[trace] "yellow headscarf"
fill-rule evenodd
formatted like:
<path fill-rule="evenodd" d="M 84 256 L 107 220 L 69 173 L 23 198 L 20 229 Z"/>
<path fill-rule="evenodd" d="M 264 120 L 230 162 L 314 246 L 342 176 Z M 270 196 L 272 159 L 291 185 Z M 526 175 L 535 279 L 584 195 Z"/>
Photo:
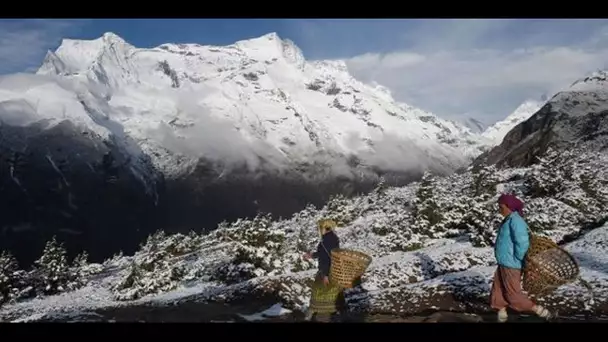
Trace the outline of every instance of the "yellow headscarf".
<path fill-rule="evenodd" d="M 321 237 L 324 233 L 325 233 L 334 229 L 337 225 L 335 221 L 330 219 L 322 219 L 318 221 L 318 230 Z"/>

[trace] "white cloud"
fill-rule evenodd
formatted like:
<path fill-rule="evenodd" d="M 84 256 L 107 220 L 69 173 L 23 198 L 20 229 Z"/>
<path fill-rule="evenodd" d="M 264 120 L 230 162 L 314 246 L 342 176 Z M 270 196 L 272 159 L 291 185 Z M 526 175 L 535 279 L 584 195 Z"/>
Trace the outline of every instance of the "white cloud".
<path fill-rule="evenodd" d="M 551 96 L 593 70 L 608 67 L 608 21 L 591 20 L 585 21 L 464 20 L 431 20 L 417 22 L 399 35 L 401 43 L 395 43 L 392 51 L 385 53 L 368 52 L 346 59 L 350 72 L 356 77 L 364 81 L 374 81 L 388 87 L 396 99 L 432 112 L 443 117 L 459 119 L 465 116 L 472 116 L 490 124 L 505 117 L 524 101 L 531 98 L 538 99 L 544 94 Z"/>
<path fill-rule="evenodd" d="M 0 74 L 9 73 L 17 71 L 28 71 L 35 70 L 42 62 L 47 50 L 56 47 L 65 35 L 78 29 L 87 21 L 81 20 L 39 19 L 17 20 L 5 20 L 0 20 Z"/>
<path fill-rule="evenodd" d="M 405 52 L 393 52 L 382 55 L 375 53 L 368 53 L 351 58 L 348 62 L 354 65 L 368 66 L 381 65 L 385 68 L 397 68 L 410 67 L 421 63 L 425 60 L 425 56 L 420 54 Z"/>

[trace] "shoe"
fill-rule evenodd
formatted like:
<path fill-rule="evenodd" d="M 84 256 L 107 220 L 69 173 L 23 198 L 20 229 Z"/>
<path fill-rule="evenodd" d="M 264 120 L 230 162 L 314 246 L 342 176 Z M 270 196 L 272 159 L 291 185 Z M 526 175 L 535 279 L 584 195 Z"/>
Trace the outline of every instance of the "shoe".
<path fill-rule="evenodd" d="M 538 305 L 536 305 L 533 309 L 534 313 L 540 317 L 546 319 L 544 320 L 549 320 L 553 318 L 554 316 L 550 311 L 542 306 Z"/>
<path fill-rule="evenodd" d="M 508 314 L 506 308 L 499 310 L 497 316 L 497 321 L 501 323 L 507 322 L 508 318 Z"/>

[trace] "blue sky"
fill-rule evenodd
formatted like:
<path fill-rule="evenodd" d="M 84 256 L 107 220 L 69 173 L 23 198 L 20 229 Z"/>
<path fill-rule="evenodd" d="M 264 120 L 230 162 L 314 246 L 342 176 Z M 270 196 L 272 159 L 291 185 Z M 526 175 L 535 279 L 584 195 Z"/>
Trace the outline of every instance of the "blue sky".
<path fill-rule="evenodd" d="M 342 19 L 338 20 L 308 19 L 176 19 L 154 20 L 150 19 L 38 20 L 0 20 L 0 74 L 33 70 L 40 65 L 47 50 L 57 48 L 62 38 L 83 39 L 94 39 L 109 31 L 117 34 L 136 47 L 153 47 L 167 42 L 224 45 L 276 31 L 281 38 L 291 39 L 300 47 L 307 59 L 345 59 L 352 74 L 363 81 L 376 82 L 388 87 L 396 99 L 449 118 L 475 117 L 489 124 L 507 115 L 528 98 L 538 99 L 544 94 L 552 95 L 592 70 L 608 67 L 608 20 L 476 20 L 430 19 L 426 20 Z"/>

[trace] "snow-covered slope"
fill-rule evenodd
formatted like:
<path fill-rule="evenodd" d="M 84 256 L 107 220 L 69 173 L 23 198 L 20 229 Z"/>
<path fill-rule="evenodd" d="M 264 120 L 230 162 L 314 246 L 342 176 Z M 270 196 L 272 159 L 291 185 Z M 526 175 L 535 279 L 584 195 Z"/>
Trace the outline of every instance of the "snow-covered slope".
<path fill-rule="evenodd" d="M 354 79 L 341 61 L 306 61 L 300 49 L 290 41 L 280 39 L 275 33 L 225 46 L 203 46 L 195 44 L 165 44 L 149 49 L 136 48 L 114 34 L 108 32 L 98 39 L 89 41 L 64 39 L 57 51 L 49 51 L 36 76 L 14 76 L 3 79 L 0 92 L 0 105 L 11 110 L 0 112 L 0 120 L 9 124 L 25 124 L 46 118 L 51 125 L 66 118 L 103 136 L 124 134 L 132 138 L 166 175 L 173 176 L 190 171 L 198 157 L 228 162 L 245 162 L 252 168 L 260 167 L 260 158 L 268 165 L 279 168 L 301 162 L 319 159 L 339 164 L 336 160 L 356 156 L 366 164 L 389 170 L 422 169 L 433 168 L 445 172 L 465 165 L 483 150 L 482 140 L 463 125 L 441 119 L 427 112 L 395 101 L 386 89 L 377 85 L 366 85 Z M 334 171 L 343 172 L 342 165 L 335 165 Z"/>
<path fill-rule="evenodd" d="M 477 119 L 468 117 L 463 120 L 461 120 L 462 124 L 466 126 L 468 128 L 474 133 L 479 134 L 483 133 L 487 126 L 484 123 Z"/>
<path fill-rule="evenodd" d="M 557 93 L 550 99 L 533 115 L 526 120 L 519 123 L 505 135 L 500 144 L 478 158 L 475 163 L 482 162 L 515 165 L 527 165 L 535 161 L 535 156 L 544 152 L 550 146 L 562 149 L 572 148 L 573 145 L 585 146 L 592 149 L 602 151 L 608 144 L 606 137 L 608 133 L 608 90 L 607 71 L 597 71 L 576 81 L 569 87 Z"/>
<path fill-rule="evenodd" d="M 598 70 L 574 82 L 566 91 L 575 92 L 606 92 L 608 88 L 608 70 Z"/>
<path fill-rule="evenodd" d="M 503 120 L 496 123 L 489 127 L 483 132 L 482 136 L 490 140 L 494 146 L 501 143 L 507 133 L 520 123 L 528 119 L 544 105 L 545 101 L 527 100 L 514 110 L 515 111 L 509 115 Z"/>
<path fill-rule="evenodd" d="M 220 303 L 238 306 L 266 301 L 266 307 L 278 302 L 291 310 L 303 310 L 308 305 L 311 281 L 317 264 L 301 256 L 314 248 L 319 239 L 315 227 L 319 219 L 332 218 L 341 224 L 336 231 L 343 247 L 362 251 L 374 257 L 361 285 L 347 292 L 348 305 L 352 310 L 373 313 L 414 314 L 432 310 L 445 310 L 489 312 L 488 299 L 495 263 L 492 247 L 500 219 L 495 205 L 499 193 L 513 190 L 525 203 L 525 218 L 533 233 L 546 236 L 563 245 L 579 262 L 583 279 L 590 283 L 595 299 L 590 300 L 591 292 L 576 282 L 560 287 L 554 293 L 533 298 L 563 315 L 579 313 L 599 314 L 608 312 L 608 224 L 608 186 L 605 182 L 607 154 L 574 149 L 565 152 L 553 151 L 545 155 L 541 163 L 532 167 L 500 170 L 491 165 L 442 178 L 425 176 L 423 181 L 399 188 L 380 186 L 372 193 L 350 199 L 337 197 L 321 209 L 310 207 L 286 219 L 272 220 L 262 214 L 256 218 L 222 225 L 209 234 L 170 235 L 159 233 L 152 235 L 133 256 L 117 256 L 101 264 L 83 266 L 79 273 L 84 274 L 84 286 L 77 290 L 30 300 L 19 298 L 17 294 L 27 289 L 28 281 L 15 281 L 15 301 L 0 308 L 0 320 L 76 319 L 84 313 L 92 314 L 98 309 L 148 304 L 169 305 L 176 310 L 188 304 Z M 133 320 L 143 319 L 132 315 Z"/>

